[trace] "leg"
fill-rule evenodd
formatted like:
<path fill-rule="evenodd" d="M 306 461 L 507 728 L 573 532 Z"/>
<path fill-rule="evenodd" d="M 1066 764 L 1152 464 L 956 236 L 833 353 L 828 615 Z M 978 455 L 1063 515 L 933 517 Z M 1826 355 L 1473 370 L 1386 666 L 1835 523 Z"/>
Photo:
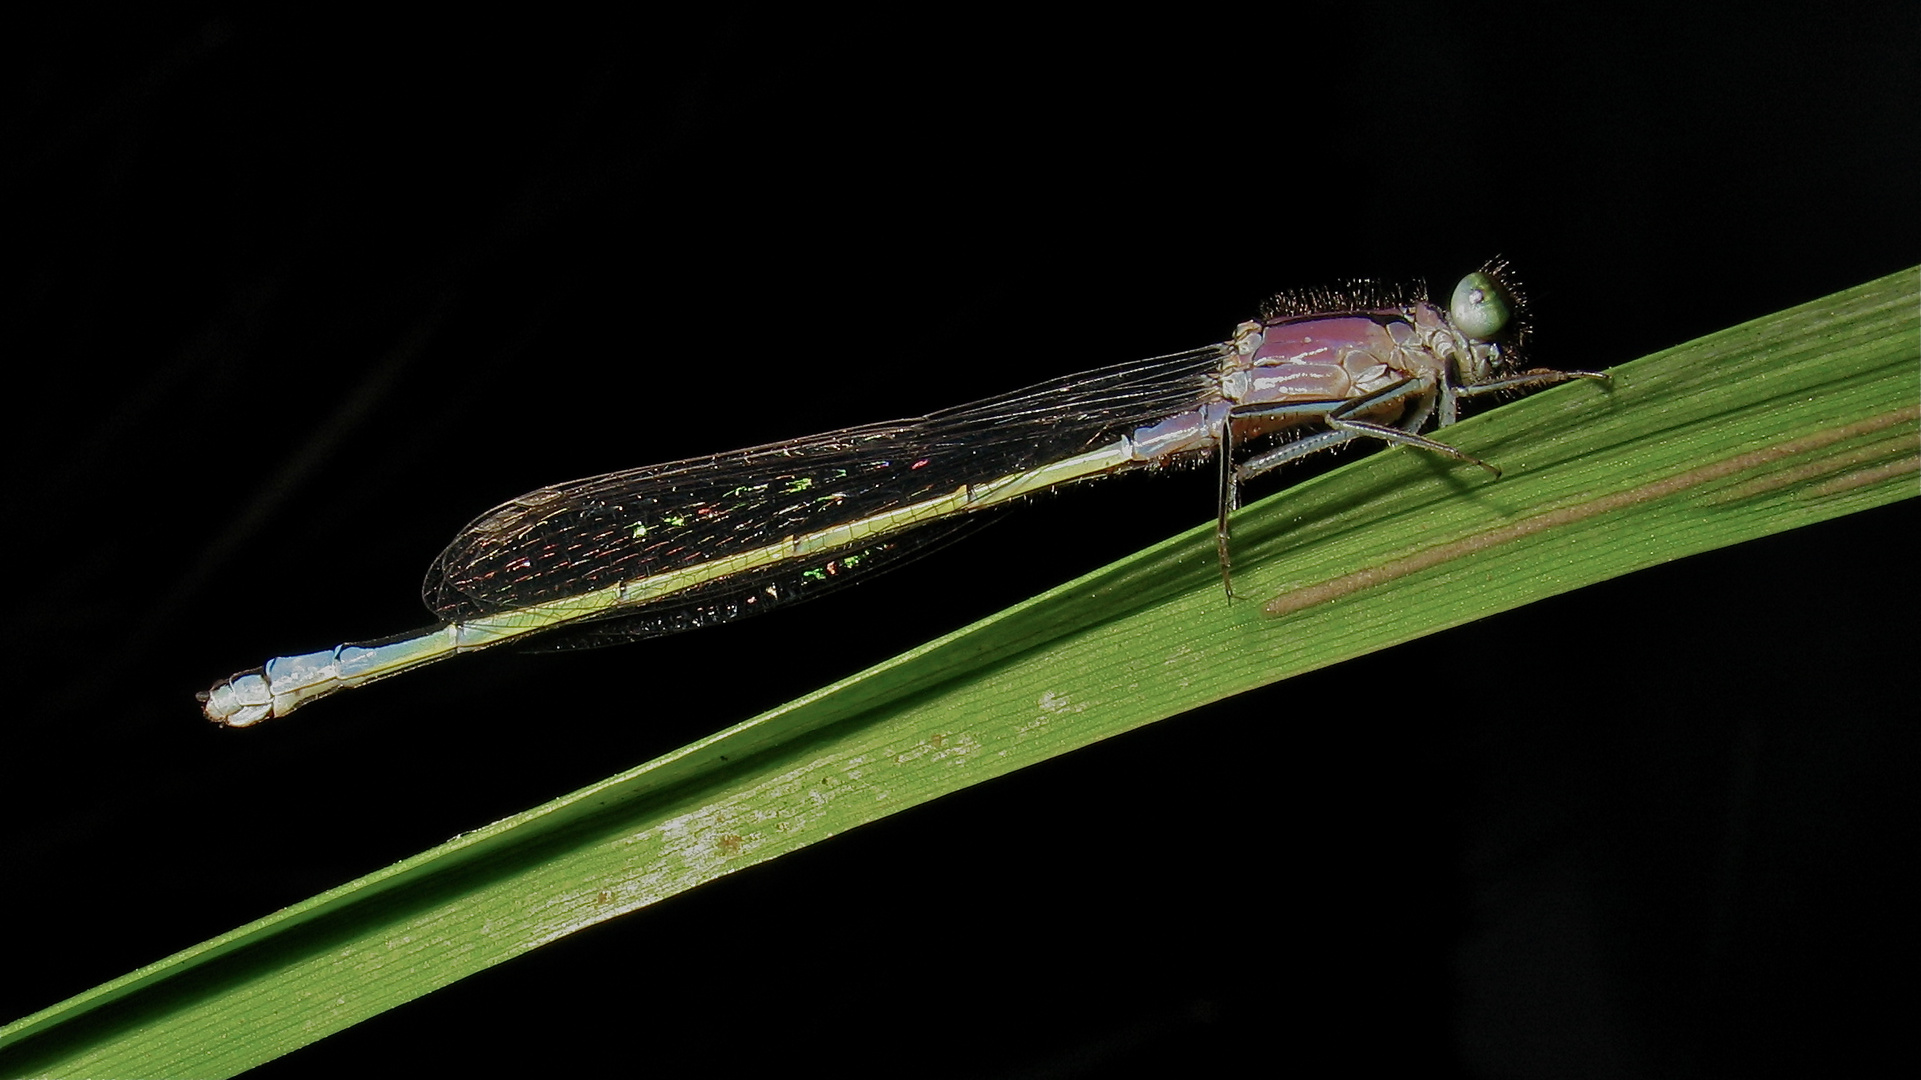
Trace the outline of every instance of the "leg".
<path fill-rule="evenodd" d="M 1294 440 L 1256 455 L 1235 468 L 1236 483 L 1248 480 L 1306 456 L 1342 445 L 1361 437 L 1361 433 L 1345 431 L 1326 431 Z"/>
<path fill-rule="evenodd" d="M 1219 442 L 1217 550 L 1226 595 L 1231 600 L 1235 597 L 1232 587 L 1229 537 L 1229 517 L 1231 512 L 1238 508 L 1238 481 L 1232 457 L 1232 427 L 1230 422 L 1222 421 Z"/>
<path fill-rule="evenodd" d="M 1502 376 L 1472 385 L 1458 386 L 1446 385 L 1442 386 L 1440 419 L 1437 426 L 1447 426 L 1457 420 L 1457 402 L 1491 393 L 1540 388 L 1580 379 L 1587 379 L 1605 382 L 1610 378 L 1605 373 L 1581 371 L 1561 371 L 1550 369 L 1533 369 Z"/>
<path fill-rule="evenodd" d="M 1237 480 L 1250 479 L 1305 456 L 1361 438 L 1375 438 L 1388 443 L 1411 446 L 1481 467 L 1499 476 L 1498 468 L 1417 433 L 1434 412 L 1436 395 L 1445 391 L 1432 380 L 1409 378 L 1370 394 L 1327 409 L 1321 418 L 1330 430 L 1304 437 L 1256 455 L 1236 468 Z M 1355 419 L 1355 415 L 1395 404 L 1414 405 L 1398 426 Z M 1239 409 L 1230 416 L 1238 417 L 1307 412 L 1307 406 Z"/>
<path fill-rule="evenodd" d="M 1502 474 L 1498 467 L 1467 454 L 1443 443 L 1397 428 L 1364 421 L 1349 420 L 1330 415 L 1328 424 L 1338 430 L 1353 432 L 1356 437 L 1367 436 L 1377 438 L 1389 443 L 1416 447 L 1483 468 L 1498 479 Z"/>

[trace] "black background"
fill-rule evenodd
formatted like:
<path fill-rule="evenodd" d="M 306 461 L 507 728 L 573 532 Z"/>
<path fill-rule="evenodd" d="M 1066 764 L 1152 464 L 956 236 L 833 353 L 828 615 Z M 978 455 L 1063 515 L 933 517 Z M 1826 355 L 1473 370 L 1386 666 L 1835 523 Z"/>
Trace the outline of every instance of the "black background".
<path fill-rule="evenodd" d="M 764 14 L 392 21 L 339 14 L 76 10 L 22 33 L 4 107 L 8 497 L 1 920 L 20 940 L 0 979 L 0 1020 L 15 1018 L 451 837 L 672 749 L 1209 517 L 1205 474 L 1073 491 L 870 585 L 764 619 L 621 649 L 452 662 L 245 732 L 202 722 L 191 694 L 262 658 L 421 626 L 415 589 L 428 558 L 476 512 L 545 482 L 954 405 L 1060 373 L 1218 340 L 1270 290 L 1362 274 L 1447 281 L 1501 251 L 1530 282 L 1543 364 L 1601 368 L 1921 262 L 1915 15 L 1910 5 L 1731 13 L 1678 4 L 1502 9 L 1384 3 L 1304 19 Z M 265 1067 L 262 1076 L 337 1075 L 376 1060 L 393 1068 L 740 1072 L 841 1062 L 879 1075 L 1209 1075 L 1330 1062 L 1475 1076 L 1784 1075 L 1870 1069 L 1913 1017 L 1889 982 L 1911 978 L 1913 721 L 1914 501 L 1621 579 L 1227 702 L 901 815 L 500 966 Z"/>

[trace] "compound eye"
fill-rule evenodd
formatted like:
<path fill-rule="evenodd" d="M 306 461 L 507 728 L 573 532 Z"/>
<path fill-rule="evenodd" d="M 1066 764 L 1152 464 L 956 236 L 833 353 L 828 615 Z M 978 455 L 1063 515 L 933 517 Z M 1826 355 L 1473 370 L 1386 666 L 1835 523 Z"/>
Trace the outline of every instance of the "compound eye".
<path fill-rule="evenodd" d="M 1449 315 L 1453 326 L 1467 337 L 1479 341 L 1492 341 L 1506 329 L 1512 316 L 1511 298 L 1498 280 L 1484 271 L 1468 274 L 1457 286 L 1450 301 Z"/>

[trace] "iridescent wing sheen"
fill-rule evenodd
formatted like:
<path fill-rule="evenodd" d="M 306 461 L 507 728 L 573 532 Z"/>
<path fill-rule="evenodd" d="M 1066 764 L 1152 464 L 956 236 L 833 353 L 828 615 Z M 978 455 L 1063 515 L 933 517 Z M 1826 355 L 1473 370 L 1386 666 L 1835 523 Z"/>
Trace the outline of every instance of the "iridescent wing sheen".
<path fill-rule="evenodd" d="M 422 598 L 440 618 L 455 621 L 577 595 L 913 505 L 969 485 L 1015 475 L 1108 443 L 1146 424 L 1188 411 L 1218 396 L 1222 351 L 1210 348 L 1085 372 L 913 420 L 869 425 L 801 439 L 597 476 L 536 490 L 492 510 L 465 528 L 431 564 Z M 656 635 L 736 618 L 826 591 L 900 562 L 964 531 L 974 514 L 940 514 L 912 529 L 887 534 L 869 545 L 756 567 L 639 608 L 619 609 L 579 632 L 591 643 Z"/>

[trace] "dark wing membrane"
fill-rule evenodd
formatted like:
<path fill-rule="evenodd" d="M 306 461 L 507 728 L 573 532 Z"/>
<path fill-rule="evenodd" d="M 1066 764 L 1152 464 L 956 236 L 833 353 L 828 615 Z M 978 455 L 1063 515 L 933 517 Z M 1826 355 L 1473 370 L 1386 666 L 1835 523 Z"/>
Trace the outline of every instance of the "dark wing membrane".
<path fill-rule="evenodd" d="M 1189 410 L 1217 396 L 1222 349 L 1211 347 L 1152 360 L 1089 371 L 915 420 L 857 427 L 798 440 L 612 473 L 533 491 L 486 513 L 462 531 L 431 565 L 422 591 L 427 606 L 443 619 L 459 620 L 572 596 L 841 525 L 1029 469 L 1100 446 L 1147 423 Z M 617 632 L 623 637 L 665 633 L 752 613 L 792 597 L 814 594 L 918 552 L 960 527 L 951 514 L 862 546 L 730 577 L 661 602 L 650 625 L 646 610 L 610 613 L 638 625 Z"/>
<path fill-rule="evenodd" d="M 565 651 L 600 647 L 724 623 L 819 595 L 907 562 L 967 534 L 994 518 L 989 512 L 956 515 L 854 550 L 822 554 L 804 562 L 743 572 L 675 596 L 546 633 L 531 640 L 525 649 L 536 652 Z"/>

